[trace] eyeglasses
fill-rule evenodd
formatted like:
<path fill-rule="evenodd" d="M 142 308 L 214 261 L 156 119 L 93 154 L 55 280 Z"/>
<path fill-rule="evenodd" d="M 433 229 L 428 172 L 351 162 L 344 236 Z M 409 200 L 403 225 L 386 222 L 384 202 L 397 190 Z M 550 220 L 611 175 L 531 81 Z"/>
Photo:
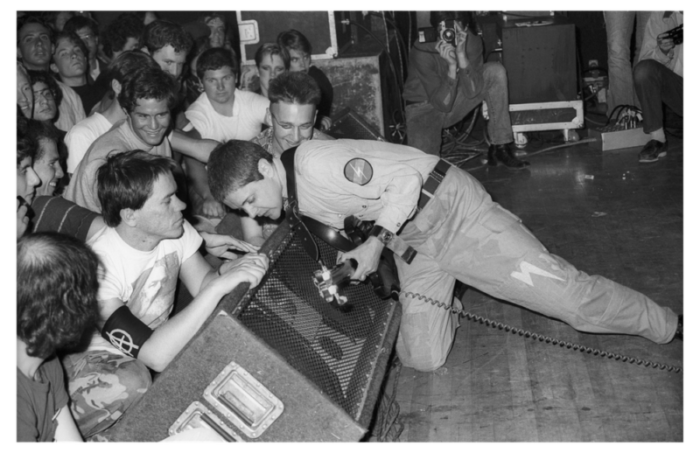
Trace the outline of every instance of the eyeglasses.
<path fill-rule="evenodd" d="M 49 100 L 54 100 L 55 98 L 51 90 L 47 89 L 42 89 L 44 90 L 34 91 L 34 93 L 33 91 L 35 100 L 43 99 L 48 101 Z"/>

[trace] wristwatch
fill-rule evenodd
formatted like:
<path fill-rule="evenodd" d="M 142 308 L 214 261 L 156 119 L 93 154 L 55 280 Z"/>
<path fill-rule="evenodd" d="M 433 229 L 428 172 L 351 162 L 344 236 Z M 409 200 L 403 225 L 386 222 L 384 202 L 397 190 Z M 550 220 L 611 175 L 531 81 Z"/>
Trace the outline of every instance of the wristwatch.
<path fill-rule="evenodd" d="M 394 238 L 394 234 L 380 225 L 375 224 L 370 231 L 368 235 L 376 237 L 385 245 L 389 244 Z"/>

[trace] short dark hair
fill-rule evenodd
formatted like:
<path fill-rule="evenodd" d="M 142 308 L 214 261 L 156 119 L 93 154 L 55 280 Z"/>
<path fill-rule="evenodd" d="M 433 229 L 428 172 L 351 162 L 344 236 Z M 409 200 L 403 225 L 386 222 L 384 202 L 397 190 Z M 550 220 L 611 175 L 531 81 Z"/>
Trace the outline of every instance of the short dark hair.
<path fill-rule="evenodd" d="M 112 57 L 114 53 L 123 49 L 130 37 L 140 41 L 145 27 L 142 20 L 135 13 L 122 13 L 106 27 L 101 36 L 101 41 L 104 51 L 108 56 Z"/>
<path fill-rule="evenodd" d="M 99 26 L 97 22 L 91 18 L 81 15 L 77 15 L 68 20 L 63 27 L 63 31 L 72 32 L 77 34 L 78 31 L 84 28 L 88 27 L 97 38 L 99 35 Z"/>
<path fill-rule="evenodd" d="M 430 11 L 430 22 L 432 27 L 437 29 L 439 24 L 443 21 L 453 20 L 460 21 L 464 27 L 469 27 L 471 23 L 472 19 L 471 14 L 467 11 Z"/>
<path fill-rule="evenodd" d="M 33 159 L 36 152 L 36 143 L 27 136 L 27 118 L 25 118 L 17 104 L 13 104 L 17 107 L 13 108 L 15 119 L 15 130 L 14 149 L 12 152 L 12 167 L 13 169 L 19 166 L 23 160 L 29 157 Z"/>
<path fill-rule="evenodd" d="M 274 43 L 266 43 L 261 45 L 258 49 L 255 54 L 255 58 L 256 66 L 259 68 L 262 61 L 265 56 L 270 55 L 270 56 L 277 55 L 282 59 L 285 67 L 285 69 L 289 70 L 290 62 L 288 53 L 283 51 L 278 44 Z"/>
<path fill-rule="evenodd" d="M 222 202 L 229 193 L 251 183 L 264 178 L 258 169 L 259 160 L 264 159 L 272 163 L 272 155 L 263 148 L 253 142 L 238 140 L 230 140 L 217 146 L 211 153 L 207 164 L 208 182 L 211 193 L 217 201 Z"/>
<path fill-rule="evenodd" d="M 151 55 L 155 52 L 168 45 L 172 46 L 175 52 L 188 54 L 192 46 L 193 42 L 191 36 L 179 25 L 169 21 L 159 19 L 152 22 L 145 27 L 141 40 L 140 47 L 147 47 L 148 51 Z"/>
<path fill-rule="evenodd" d="M 293 104 L 305 105 L 312 104 L 317 107 L 321 100 L 321 92 L 316 81 L 306 73 L 302 72 L 285 72 L 270 82 L 268 93 L 268 97 L 271 104 L 282 102 Z"/>
<path fill-rule="evenodd" d="M 97 170 L 97 190 L 104 220 L 109 227 L 117 227 L 121 222 L 121 210 L 125 209 L 140 210 L 152 193 L 154 183 L 160 176 L 170 174 L 175 170 L 176 164 L 172 159 L 138 150 L 110 154 L 105 163 Z"/>
<path fill-rule="evenodd" d="M 312 46 L 308 39 L 300 32 L 294 29 L 281 32 L 278 36 L 277 41 L 280 47 L 285 50 L 292 49 L 299 51 L 307 55 L 312 55 Z"/>
<path fill-rule="evenodd" d="M 19 239 L 17 245 L 17 335 L 27 346 L 28 355 L 44 359 L 53 355 L 57 350 L 74 347 L 95 325 L 98 317 L 97 293 L 99 288 L 98 275 L 99 259 L 95 253 L 79 239 L 53 232 L 44 232 L 26 235 Z"/>
<path fill-rule="evenodd" d="M 59 41 L 63 39 L 68 40 L 79 47 L 87 60 L 89 53 L 87 47 L 83 41 L 76 33 L 64 30 L 60 32 L 56 34 L 54 43 L 57 47 Z M 55 48 L 54 50 L 54 57 L 55 55 Z M 53 61 L 53 55 L 52 58 Z"/>
<path fill-rule="evenodd" d="M 29 14 L 17 18 L 17 39 L 19 44 L 19 33 L 24 26 L 31 23 L 37 23 L 41 25 L 47 29 L 50 41 L 54 44 L 54 31 L 50 24 L 45 20 L 41 17 L 33 14 Z"/>
<path fill-rule="evenodd" d="M 51 92 L 54 98 L 55 103 L 57 108 L 57 113 L 61 102 L 63 98 L 63 92 L 52 73 L 46 70 L 36 71 L 38 70 L 27 70 L 32 87 L 37 83 L 41 82 L 47 85 L 47 87 Z"/>
<path fill-rule="evenodd" d="M 200 80 L 203 79 L 204 75 L 207 70 L 219 70 L 225 66 L 229 66 L 236 77 L 239 72 L 238 62 L 235 54 L 232 50 L 222 47 L 217 48 L 210 48 L 201 53 L 198 58 L 196 64 L 196 72 Z"/>
<path fill-rule="evenodd" d="M 106 70 L 106 79 L 109 87 L 108 91 L 113 99 L 114 93 L 111 83 L 113 79 L 123 86 L 127 84 L 130 79 L 139 74 L 142 70 L 151 68 L 160 70 L 160 68 L 153 58 L 141 51 L 136 50 L 132 51 L 127 51 L 121 54 L 112 61 L 108 66 Z"/>
<path fill-rule="evenodd" d="M 138 99 L 144 99 L 167 100 L 168 109 L 172 109 L 176 103 L 178 98 L 178 91 L 175 79 L 167 73 L 158 68 L 151 67 L 140 71 L 128 80 L 126 84 L 122 86 L 118 99 L 120 106 L 130 113 L 136 107 Z"/>
<path fill-rule="evenodd" d="M 55 125 L 48 121 L 44 121 L 30 120 L 27 124 L 27 128 L 26 133 L 28 138 L 32 140 L 37 144 L 34 160 L 38 160 L 42 158 L 44 152 L 40 145 L 39 141 L 42 139 L 47 139 L 55 142 L 60 155 L 60 147 L 63 142 L 62 137 L 62 133 Z"/>

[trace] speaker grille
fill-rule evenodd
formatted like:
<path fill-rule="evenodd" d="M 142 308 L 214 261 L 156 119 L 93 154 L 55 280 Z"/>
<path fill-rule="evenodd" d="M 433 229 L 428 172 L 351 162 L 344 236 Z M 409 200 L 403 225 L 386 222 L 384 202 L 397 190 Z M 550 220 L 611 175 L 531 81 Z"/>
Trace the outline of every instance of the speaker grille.
<path fill-rule="evenodd" d="M 312 280 L 313 272 L 321 267 L 302 248 L 300 236 L 291 231 L 291 238 L 268 273 L 264 281 L 247 302 L 243 301 L 234 312 L 242 323 L 281 355 L 288 363 L 316 385 L 330 399 L 345 410 L 356 421 L 365 426 L 370 422 L 365 405 L 368 400 L 373 405 L 377 395 L 368 395 L 382 378 L 387 354 L 386 347 L 393 344 L 394 336 L 387 331 L 395 332 L 399 319 L 396 315 L 398 305 L 393 300 L 383 301 L 374 294 L 370 286 L 363 284 L 349 287 L 342 291 L 348 298 L 347 311 L 343 312 L 326 302 L 319 294 Z M 336 251 L 319 238 L 315 238 L 324 263 L 331 266 L 336 262 Z"/>

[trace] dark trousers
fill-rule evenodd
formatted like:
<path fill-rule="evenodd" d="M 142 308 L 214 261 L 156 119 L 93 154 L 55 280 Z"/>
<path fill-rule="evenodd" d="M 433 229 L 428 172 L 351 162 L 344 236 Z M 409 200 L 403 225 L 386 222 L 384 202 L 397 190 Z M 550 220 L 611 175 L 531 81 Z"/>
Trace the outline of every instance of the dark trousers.
<path fill-rule="evenodd" d="M 683 116 L 683 78 L 655 60 L 642 60 L 635 66 L 633 75 L 636 94 L 640 101 L 644 122 L 644 133 L 650 133 L 663 127 L 663 103 L 680 116 Z"/>

